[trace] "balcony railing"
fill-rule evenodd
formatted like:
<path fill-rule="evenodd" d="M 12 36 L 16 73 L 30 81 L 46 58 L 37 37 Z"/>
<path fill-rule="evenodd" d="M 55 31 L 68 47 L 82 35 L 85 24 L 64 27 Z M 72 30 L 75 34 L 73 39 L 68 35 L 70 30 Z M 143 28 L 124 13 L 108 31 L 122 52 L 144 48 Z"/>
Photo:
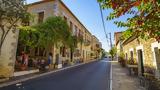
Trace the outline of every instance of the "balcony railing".
<path fill-rule="evenodd" d="M 85 46 L 89 46 L 91 43 L 91 41 L 87 40 L 85 40 L 84 43 Z"/>
<path fill-rule="evenodd" d="M 100 47 L 99 44 L 96 44 L 96 47 L 99 48 Z"/>

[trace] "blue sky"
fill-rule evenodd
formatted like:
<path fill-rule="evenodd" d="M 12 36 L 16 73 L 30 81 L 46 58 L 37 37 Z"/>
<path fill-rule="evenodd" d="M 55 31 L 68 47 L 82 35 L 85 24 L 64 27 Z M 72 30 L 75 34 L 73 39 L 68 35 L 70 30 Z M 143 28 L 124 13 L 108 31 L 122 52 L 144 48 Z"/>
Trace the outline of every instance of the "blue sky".
<path fill-rule="evenodd" d="M 103 29 L 102 23 L 101 16 L 99 8 L 99 3 L 98 5 L 97 0 L 62 0 L 75 15 L 84 25 L 89 31 L 99 39 L 102 44 L 102 46 L 107 52 L 110 48 L 110 47 L 108 43 L 107 42 L 107 38 L 106 40 L 105 35 Z M 114 44 L 114 32 L 116 32 L 121 31 L 126 29 L 124 28 L 118 28 L 113 22 L 115 21 L 109 21 L 105 20 L 106 32 L 109 33 L 111 32 L 112 34 L 112 41 Z M 103 10 L 104 15 L 104 19 L 106 19 L 106 16 L 110 14 L 109 13 L 113 10 Z M 123 16 L 117 19 L 115 20 L 118 20 L 125 21 L 128 16 Z M 36 2 L 37 1 L 41 1 L 39 0 L 27 0 L 28 3 Z"/>

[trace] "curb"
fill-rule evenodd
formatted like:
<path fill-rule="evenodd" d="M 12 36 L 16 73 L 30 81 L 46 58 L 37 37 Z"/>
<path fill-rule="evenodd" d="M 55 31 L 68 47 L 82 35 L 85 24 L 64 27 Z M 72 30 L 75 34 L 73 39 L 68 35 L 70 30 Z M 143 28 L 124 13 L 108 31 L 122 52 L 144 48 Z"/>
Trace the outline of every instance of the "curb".
<path fill-rule="evenodd" d="M 35 73 L 39 72 L 39 69 L 34 69 L 36 70 L 31 70 L 25 71 L 15 72 L 13 76 L 15 77 L 20 76 L 26 75 L 29 74 Z"/>
<path fill-rule="evenodd" d="M 15 84 L 29 80 L 33 79 L 44 76 L 57 72 L 69 69 L 75 67 L 83 65 L 89 63 L 97 61 L 98 60 L 93 60 L 83 63 L 71 66 L 64 68 L 60 68 L 62 69 L 55 70 L 48 72 L 37 75 L 31 77 L 25 78 L 19 80 L 11 81 L 13 82 L 2 83 L 0 86 L 0 88 L 4 87 Z"/>
<path fill-rule="evenodd" d="M 111 61 L 110 73 L 110 90 L 112 90 L 112 77 L 113 79 L 112 72 L 112 63 Z"/>

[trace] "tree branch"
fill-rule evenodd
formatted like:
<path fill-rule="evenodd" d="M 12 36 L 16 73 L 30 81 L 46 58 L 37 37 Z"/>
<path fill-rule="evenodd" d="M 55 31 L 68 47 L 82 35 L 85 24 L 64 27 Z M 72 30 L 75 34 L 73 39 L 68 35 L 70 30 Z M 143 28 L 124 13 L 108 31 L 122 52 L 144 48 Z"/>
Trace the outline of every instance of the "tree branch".
<path fill-rule="evenodd" d="M 3 42 L 4 41 L 2 41 L 5 34 L 4 26 L 1 25 L 0 27 L 2 32 L 2 35 L 0 41 L 0 56 L 1 54 L 1 50 Z"/>
<path fill-rule="evenodd" d="M 9 32 L 12 28 L 14 25 L 19 19 L 16 19 L 11 25 L 6 32 L 4 30 L 4 26 L 3 28 L 2 32 L 3 31 L 5 32 L 3 33 L 4 35 L 2 35 L 0 43 L 0 51 L 1 53 L 2 46 L 6 37 L 7 36 Z"/>

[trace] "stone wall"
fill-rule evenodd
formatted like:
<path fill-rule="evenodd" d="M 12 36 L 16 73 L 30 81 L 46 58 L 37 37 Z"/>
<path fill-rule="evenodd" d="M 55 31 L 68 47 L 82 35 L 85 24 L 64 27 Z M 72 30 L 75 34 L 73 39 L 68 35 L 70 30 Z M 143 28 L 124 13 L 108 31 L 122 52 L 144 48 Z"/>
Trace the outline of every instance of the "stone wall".
<path fill-rule="evenodd" d="M 160 60 L 156 60 L 155 57 L 155 52 L 153 48 L 155 47 L 159 47 L 157 48 L 160 49 L 160 44 L 158 42 L 157 43 L 155 39 L 151 39 L 147 40 L 139 39 L 136 38 L 136 39 L 130 41 L 130 42 L 123 44 L 123 49 L 125 56 L 127 52 L 128 56 L 129 59 L 131 57 L 130 52 L 131 51 L 133 51 L 134 56 L 133 54 L 133 56 L 137 61 L 139 64 L 138 65 L 139 69 L 141 67 L 140 62 L 141 61 L 138 61 L 138 54 L 137 50 L 140 49 L 142 49 L 143 56 L 143 60 L 144 66 L 148 66 L 148 65 L 155 68 L 155 73 L 156 77 L 159 77 L 159 64 Z M 139 72 L 140 74 L 140 69 Z"/>
<path fill-rule="evenodd" d="M 17 30 L 14 32 L 12 32 L 12 29 L 8 34 L 2 46 L 2 52 L 0 56 L 0 77 L 12 77 L 13 75 L 14 70 L 14 66 L 16 58 L 16 53 L 17 47 L 18 37 L 19 31 Z"/>
<path fill-rule="evenodd" d="M 151 43 L 156 42 L 154 39 L 150 39 L 146 41 L 141 39 L 140 40 L 136 39 L 135 39 L 130 42 L 124 45 L 123 46 L 123 50 L 125 55 L 127 53 L 128 54 L 128 58 L 130 58 L 131 54 L 130 56 L 130 51 L 133 51 L 133 55 L 134 54 L 133 56 L 136 60 L 137 58 L 137 52 L 136 48 L 140 46 L 144 47 L 143 48 L 144 62 L 144 64 L 148 64 L 153 65 L 153 53 L 151 49 Z"/>
<path fill-rule="evenodd" d="M 62 16 L 62 18 L 65 17 L 69 26 L 70 26 L 70 22 L 72 22 L 73 26 L 72 31 L 70 32 L 74 33 L 75 29 L 75 27 L 77 27 L 77 31 L 83 33 L 83 38 L 84 40 L 87 39 L 91 41 L 92 35 L 85 27 L 76 17 L 66 6 L 62 1 L 56 0 L 52 0 L 54 1 L 41 1 L 37 3 L 34 3 L 30 5 L 29 4 L 28 11 L 29 12 L 35 15 L 35 18 L 33 23 L 32 21 L 32 25 L 37 23 L 38 19 L 37 17 L 38 13 L 39 12 L 44 11 L 44 21 L 47 17 L 52 16 Z M 74 57 L 73 60 L 77 60 L 81 58 L 86 61 L 86 60 L 90 60 L 92 59 L 91 56 L 91 43 L 89 46 L 85 46 L 83 43 L 82 47 L 82 49 L 80 44 L 79 42 L 77 49 L 81 51 L 81 56 L 79 57 Z M 56 49 L 51 51 L 54 53 L 53 57 L 55 61 L 56 54 L 59 54 L 59 49 L 55 47 L 55 48 Z M 67 57 L 63 57 L 63 59 L 70 59 Z M 68 51 L 70 52 L 69 48 Z"/>

